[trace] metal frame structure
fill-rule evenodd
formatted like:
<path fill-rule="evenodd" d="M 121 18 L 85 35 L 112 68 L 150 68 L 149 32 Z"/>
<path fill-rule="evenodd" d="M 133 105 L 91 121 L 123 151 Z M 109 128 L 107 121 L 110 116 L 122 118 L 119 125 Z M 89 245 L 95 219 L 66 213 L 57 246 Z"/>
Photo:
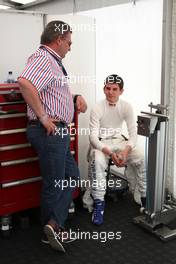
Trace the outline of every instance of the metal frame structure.
<path fill-rule="evenodd" d="M 169 225 L 176 217 L 176 207 L 173 202 L 168 203 L 166 198 L 165 191 L 166 167 L 167 150 L 167 146 L 168 116 L 168 107 L 161 105 L 154 105 L 149 103 L 150 112 L 142 112 L 141 111 L 142 115 L 138 116 L 138 134 L 142 135 L 147 137 L 146 146 L 146 156 L 147 186 L 146 208 L 143 211 L 143 215 L 134 218 L 134 223 L 138 224 L 153 233 L 157 236 L 162 240 L 166 241 L 176 237 L 176 229 L 171 229 Z M 151 112 L 154 109 L 156 109 L 156 113 Z"/>

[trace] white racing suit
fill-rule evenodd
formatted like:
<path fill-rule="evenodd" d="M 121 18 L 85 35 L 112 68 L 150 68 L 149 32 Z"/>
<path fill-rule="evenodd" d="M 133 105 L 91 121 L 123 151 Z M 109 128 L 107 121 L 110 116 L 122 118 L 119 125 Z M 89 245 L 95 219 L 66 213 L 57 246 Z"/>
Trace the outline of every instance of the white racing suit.
<path fill-rule="evenodd" d="M 108 165 L 109 157 L 105 155 L 102 151 L 95 149 L 91 148 L 89 155 L 89 178 L 91 182 L 91 188 L 86 190 L 83 199 L 84 204 L 87 205 L 87 208 L 90 209 L 93 204 L 93 200 L 94 199 L 104 200 L 104 196 L 106 191 L 106 174 L 105 169 L 106 171 Z M 133 193 L 135 201 L 139 204 L 141 204 L 141 197 L 146 197 L 146 174 L 144 164 L 144 158 L 142 154 L 135 147 L 130 153 L 127 160 L 127 167 L 125 170 L 125 175 L 127 179 L 129 186 L 129 190 Z M 123 138 L 111 139 L 104 139 L 101 141 L 110 147 L 111 151 L 117 152 L 124 149 L 126 142 Z M 92 200 L 90 194 L 91 193 L 93 198 Z"/>
<path fill-rule="evenodd" d="M 143 154 L 139 152 L 136 147 L 137 138 L 136 127 L 136 122 L 134 116 L 133 110 L 131 106 L 128 102 L 119 99 L 114 107 L 110 106 L 108 100 L 103 100 L 99 102 L 95 105 L 91 111 L 90 116 L 90 143 L 91 147 L 88 159 L 89 161 L 89 178 L 91 181 L 90 188 L 86 192 L 83 198 L 83 203 L 87 204 L 88 210 L 93 201 L 90 197 L 90 191 L 94 199 L 104 200 L 104 196 L 106 191 L 106 173 L 105 171 L 108 165 L 109 157 L 105 155 L 102 151 L 103 147 L 108 147 L 112 152 L 117 152 L 124 149 L 126 145 L 130 146 L 132 150 L 129 155 L 127 161 L 127 168 L 126 173 L 129 184 L 130 189 L 134 194 L 134 198 L 137 203 L 141 203 L 140 197 L 146 197 L 146 175 L 144 165 L 144 159 Z M 128 133 L 128 139 L 127 141 L 121 136 L 122 132 L 122 125 L 124 121 L 127 127 Z"/>

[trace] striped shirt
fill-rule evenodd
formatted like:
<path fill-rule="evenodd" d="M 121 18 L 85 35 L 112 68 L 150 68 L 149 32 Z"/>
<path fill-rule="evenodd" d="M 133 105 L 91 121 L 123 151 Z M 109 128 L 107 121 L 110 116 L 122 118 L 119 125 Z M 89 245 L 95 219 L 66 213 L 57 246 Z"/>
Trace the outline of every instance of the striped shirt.
<path fill-rule="evenodd" d="M 71 122 L 73 117 L 74 110 L 73 99 L 68 85 L 67 78 L 64 74 L 66 74 L 65 70 L 62 65 L 61 59 L 56 52 L 47 46 L 41 45 L 36 51 L 36 52 L 29 57 L 27 64 L 25 68 L 20 77 L 28 80 L 34 85 L 38 92 L 39 97 L 42 103 L 44 110 L 48 116 L 57 120 L 61 120 L 67 123 L 67 124 Z M 28 104 L 27 109 L 28 119 L 37 119 L 36 115 L 30 106 Z"/>

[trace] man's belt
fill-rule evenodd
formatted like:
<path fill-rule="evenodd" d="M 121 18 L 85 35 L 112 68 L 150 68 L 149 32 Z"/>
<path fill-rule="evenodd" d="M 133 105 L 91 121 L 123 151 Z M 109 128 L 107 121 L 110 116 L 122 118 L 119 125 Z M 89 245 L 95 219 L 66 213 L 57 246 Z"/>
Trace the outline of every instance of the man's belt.
<path fill-rule="evenodd" d="M 31 119 L 33 120 L 28 120 L 28 125 L 40 125 L 38 124 L 42 125 L 43 124 L 39 121 L 41 120 L 35 119 Z M 53 121 L 53 122 L 56 126 L 61 125 L 65 127 L 67 127 L 68 126 L 66 122 L 62 121 L 58 121 L 60 120 L 56 121 Z"/>

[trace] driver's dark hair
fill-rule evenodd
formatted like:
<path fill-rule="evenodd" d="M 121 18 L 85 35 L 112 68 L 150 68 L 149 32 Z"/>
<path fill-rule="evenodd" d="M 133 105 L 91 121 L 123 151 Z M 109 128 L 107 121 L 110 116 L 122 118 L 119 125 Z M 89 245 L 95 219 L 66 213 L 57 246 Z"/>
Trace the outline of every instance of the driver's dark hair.
<path fill-rule="evenodd" d="M 106 78 L 104 82 L 104 85 L 109 84 L 107 83 L 114 84 L 118 84 L 120 88 L 120 90 L 122 90 L 124 85 L 124 82 L 122 78 L 116 74 L 112 74 L 107 77 Z"/>

